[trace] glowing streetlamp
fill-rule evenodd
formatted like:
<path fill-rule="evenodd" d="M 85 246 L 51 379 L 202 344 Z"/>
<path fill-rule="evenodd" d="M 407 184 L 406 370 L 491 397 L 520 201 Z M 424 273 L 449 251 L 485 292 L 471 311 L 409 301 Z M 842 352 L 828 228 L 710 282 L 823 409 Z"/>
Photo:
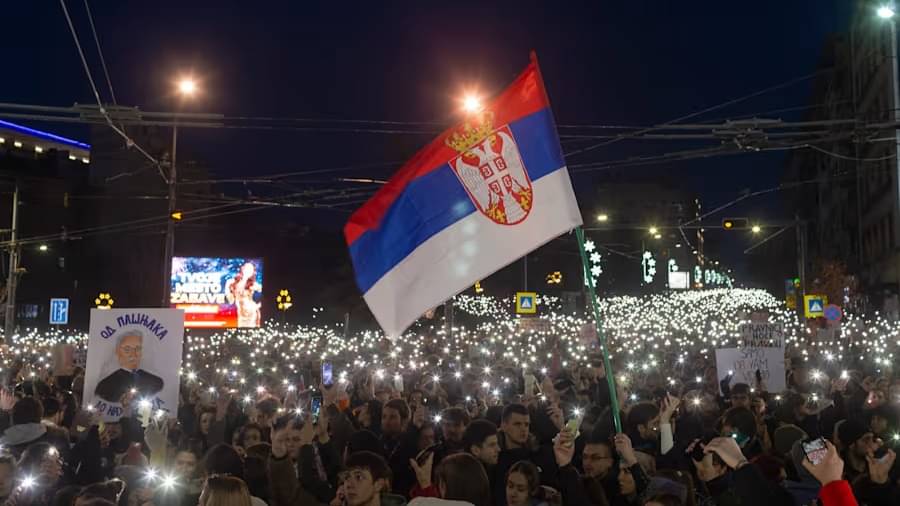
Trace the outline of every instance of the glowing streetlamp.
<path fill-rule="evenodd" d="M 597 220 L 600 222 L 606 222 L 610 219 L 609 218 L 608 214 L 604 213 L 602 213 L 598 215 Z"/>
<path fill-rule="evenodd" d="M 278 309 L 282 311 L 286 311 L 292 307 L 292 299 L 290 294 L 287 289 L 282 289 L 276 299 Z"/>
<path fill-rule="evenodd" d="M 658 234 L 658 228 L 654 226 L 651 226 L 649 229 L 649 234 L 654 236 Z"/>
<path fill-rule="evenodd" d="M 172 259 L 174 255 L 175 227 L 176 214 L 181 215 L 177 209 L 176 194 L 177 177 L 176 160 L 178 130 L 177 126 L 178 116 L 176 115 L 173 120 L 173 130 L 170 169 L 167 182 L 168 192 L 168 213 L 173 219 L 168 220 L 166 230 L 165 240 L 162 295 L 162 307 L 167 307 L 170 303 Z M 192 98 L 199 92 L 198 82 L 192 76 L 184 76 L 176 81 L 176 91 L 183 100 Z"/>
<path fill-rule="evenodd" d="M 107 310 L 112 308 L 114 301 L 110 293 L 100 293 L 94 302 L 97 309 Z"/>
<path fill-rule="evenodd" d="M 179 80 L 177 84 L 177 88 L 179 93 L 183 96 L 192 96 L 196 93 L 198 89 L 196 81 L 190 77 L 184 77 Z"/>
<path fill-rule="evenodd" d="M 895 15 L 895 11 L 893 7 L 889 5 L 885 5 L 878 8 L 876 12 L 878 16 L 883 19 L 892 19 Z"/>
<path fill-rule="evenodd" d="M 759 225 L 756 225 L 752 226 L 751 230 L 753 234 L 757 234 L 761 232 L 761 228 Z"/>

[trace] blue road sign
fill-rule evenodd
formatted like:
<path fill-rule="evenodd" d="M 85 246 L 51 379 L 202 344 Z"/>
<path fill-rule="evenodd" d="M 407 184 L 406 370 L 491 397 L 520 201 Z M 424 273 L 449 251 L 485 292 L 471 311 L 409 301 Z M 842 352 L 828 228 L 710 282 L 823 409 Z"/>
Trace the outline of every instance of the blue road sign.
<path fill-rule="evenodd" d="M 840 321 L 842 317 L 842 311 L 840 307 L 836 305 L 831 304 L 824 307 L 824 316 L 827 320 L 832 321 Z"/>
<path fill-rule="evenodd" d="M 52 298 L 50 301 L 50 324 L 55 325 L 65 325 L 68 323 L 69 299 L 65 298 Z"/>

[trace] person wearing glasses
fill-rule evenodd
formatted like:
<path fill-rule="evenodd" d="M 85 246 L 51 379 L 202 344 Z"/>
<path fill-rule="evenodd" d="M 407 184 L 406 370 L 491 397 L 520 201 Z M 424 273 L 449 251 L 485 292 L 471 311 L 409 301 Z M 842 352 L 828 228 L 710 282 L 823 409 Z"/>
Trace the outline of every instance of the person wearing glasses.
<path fill-rule="evenodd" d="M 99 382 L 95 390 L 95 395 L 108 402 L 119 402 L 123 395 L 134 389 L 137 397 L 147 397 L 155 395 L 163 389 L 164 381 L 159 377 L 145 370 L 141 369 L 143 336 L 141 331 L 134 329 L 128 329 L 118 335 L 115 351 L 115 359 L 119 368 Z"/>

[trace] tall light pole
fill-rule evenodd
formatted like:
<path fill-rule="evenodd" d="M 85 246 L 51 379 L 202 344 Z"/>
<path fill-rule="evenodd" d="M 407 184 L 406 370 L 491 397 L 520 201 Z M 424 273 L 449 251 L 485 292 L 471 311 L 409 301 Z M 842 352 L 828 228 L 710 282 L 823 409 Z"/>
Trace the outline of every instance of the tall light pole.
<path fill-rule="evenodd" d="M 896 11 L 893 4 L 886 4 L 878 8 L 876 12 L 879 18 L 887 21 L 890 32 L 890 50 L 889 54 L 890 60 L 891 106 L 891 119 L 894 124 L 894 140 L 895 144 L 894 163 L 895 180 L 894 185 L 896 214 L 900 217 L 900 130 L 897 126 L 900 122 L 900 86 L 898 86 L 898 63 L 896 18 Z M 897 281 L 900 285 L 900 266 L 898 266 Z"/>
<path fill-rule="evenodd" d="M 173 216 L 177 209 L 177 167 L 176 162 L 178 129 L 176 116 L 174 120 L 173 128 L 172 147 L 170 162 L 170 169 L 167 183 L 168 189 L 168 213 L 165 243 L 165 257 L 162 276 L 162 307 L 168 307 L 170 303 L 172 259 L 174 255 L 175 227 Z M 186 77 L 177 81 L 177 92 L 182 101 L 193 97 L 197 92 L 197 82 L 192 78 Z"/>
<path fill-rule="evenodd" d="M 17 282 L 18 282 L 19 246 L 17 243 L 18 222 L 19 186 L 17 181 L 13 195 L 12 204 L 12 216 L 10 234 L 8 278 L 6 288 L 5 324 L 4 328 L 6 344 L 13 345 L 13 334 L 15 330 L 15 313 Z"/>

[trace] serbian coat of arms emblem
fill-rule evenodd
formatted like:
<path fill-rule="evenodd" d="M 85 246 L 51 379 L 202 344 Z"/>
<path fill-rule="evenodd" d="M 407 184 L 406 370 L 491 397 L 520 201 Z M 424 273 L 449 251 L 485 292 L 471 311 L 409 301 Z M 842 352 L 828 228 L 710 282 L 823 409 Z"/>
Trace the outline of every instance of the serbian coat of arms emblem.
<path fill-rule="evenodd" d="M 450 166 L 466 190 L 470 198 L 480 212 L 494 222 L 501 225 L 513 225 L 523 222 L 528 216 L 533 205 L 533 190 L 531 181 L 522 160 L 513 135 L 508 126 L 503 126 L 494 130 L 492 123 L 493 118 L 491 112 L 484 112 L 474 126 L 467 122 L 460 133 L 455 133 L 447 137 L 446 144 L 460 152 L 460 155 L 450 161 Z"/>

